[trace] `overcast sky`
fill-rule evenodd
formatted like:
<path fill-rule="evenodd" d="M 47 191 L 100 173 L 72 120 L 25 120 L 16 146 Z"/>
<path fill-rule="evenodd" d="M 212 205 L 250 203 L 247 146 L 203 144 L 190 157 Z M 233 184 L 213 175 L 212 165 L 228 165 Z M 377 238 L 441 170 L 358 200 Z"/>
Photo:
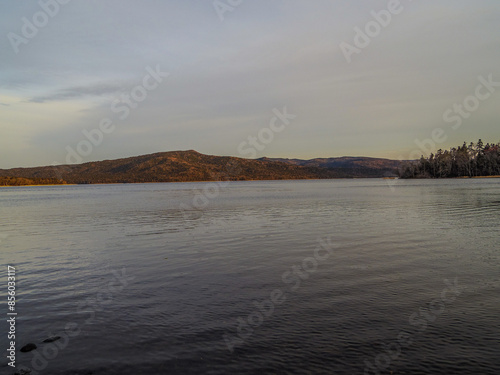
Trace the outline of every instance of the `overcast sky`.
<path fill-rule="evenodd" d="M 152 0 L 73 0 L 56 8 L 53 0 L 43 0 L 52 5 L 44 10 L 38 1 L 2 0 L 0 7 L 0 168 L 66 163 L 69 148 L 75 151 L 83 161 L 111 159 L 163 151 L 194 149 L 205 154 L 244 156 L 238 148 L 250 136 L 257 136 L 263 128 L 269 127 L 277 109 L 296 116 L 268 143 L 257 149 L 257 156 L 308 158 L 342 156 L 368 156 L 407 159 L 420 141 L 439 133 L 437 148 L 448 148 L 467 140 L 500 141 L 499 127 L 500 87 L 484 87 L 479 90 L 481 99 L 474 100 L 480 76 L 500 83 L 500 5 L 498 0 L 403 0 L 386 25 L 377 27 L 371 12 L 388 10 L 388 1 L 366 0 L 242 0 Z M 102 139 L 88 151 L 81 143 L 87 139 L 81 131 L 97 129 L 104 118 L 112 121 Z M 159 85 L 149 91 L 141 87 L 149 68 L 162 71 Z M 442 116 L 457 103 L 463 103 L 468 96 L 467 109 L 461 116 L 448 111 L 448 122 Z M 362 49 L 356 29 L 367 30 L 373 35 Z M 132 99 L 130 109 L 124 98 L 135 90 L 136 95 L 148 93 L 139 104 Z M 347 60 L 344 50 L 348 44 L 357 49 Z M 153 78 L 146 78 L 149 89 L 157 85 Z"/>

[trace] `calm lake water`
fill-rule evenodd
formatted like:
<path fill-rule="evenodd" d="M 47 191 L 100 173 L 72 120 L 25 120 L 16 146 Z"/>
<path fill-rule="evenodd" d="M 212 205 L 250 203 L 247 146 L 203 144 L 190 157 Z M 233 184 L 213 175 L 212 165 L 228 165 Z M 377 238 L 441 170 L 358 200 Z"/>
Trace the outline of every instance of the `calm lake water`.
<path fill-rule="evenodd" d="M 2 268 L 2 352 L 7 350 L 6 297 L 6 265 L 15 266 L 17 275 L 17 370 L 30 367 L 36 374 L 305 374 L 500 374 L 500 254 L 499 250 L 500 206 L 500 179 L 396 181 L 376 180 L 231 182 L 219 190 L 205 189 L 208 200 L 199 200 L 207 183 L 147 184 L 10 188 L 0 189 L 0 253 Z M 18 351 L 26 343 L 35 343 L 39 349 L 26 354 Z M 14 374 L 2 355 L 0 373 Z M 53 335 L 62 338 L 52 343 L 42 343 Z M 193 206 L 193 200 L 206 206 L 200 210 Z"/>

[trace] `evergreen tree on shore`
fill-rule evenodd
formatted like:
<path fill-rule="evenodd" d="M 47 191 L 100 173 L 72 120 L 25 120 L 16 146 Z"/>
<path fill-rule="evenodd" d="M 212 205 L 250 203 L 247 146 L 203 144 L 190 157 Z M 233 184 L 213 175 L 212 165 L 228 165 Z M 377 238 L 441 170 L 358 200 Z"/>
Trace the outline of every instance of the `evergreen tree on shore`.
<path fill-rule="evenodd" d="M 400 178 L 438 178 L 461 177 L 495 176 L 500 175 L 500 142 L 496 144 L 487 143 L 486 146 L 480 138 L 477 143 L 471 142 L 468 146 L 465 141 L 462 146 L 444 151 L 440 149 L 435 154 L 431 154 L 428 158 L 421 157 L 419 161 L 408 162 L 400 168 Z"/>

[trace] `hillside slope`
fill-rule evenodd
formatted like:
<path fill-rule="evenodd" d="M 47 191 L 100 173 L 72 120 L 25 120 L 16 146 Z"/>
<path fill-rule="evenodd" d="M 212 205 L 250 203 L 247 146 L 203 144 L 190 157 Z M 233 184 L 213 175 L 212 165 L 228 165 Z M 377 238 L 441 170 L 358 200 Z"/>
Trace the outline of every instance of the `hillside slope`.
<path fill-rule="evenodd" d="M 193 150 L 158 153 L 114 160 L 108 160 L 81 164 L 0 170 L 0 177 L 7 177 L 49 179 L 56 179 L 75 184 L 104 183 L 176 182 L 226 180 L 273 180 L 296 179 L 339 178 L 360 177 L 382 177 L 396 164 L 387 162 L 382 163 L 375 161 L 352 160 L 344 162 L 338 160 L 345 158 L 329 159 L 316 159 L 305 161 L 294 159 L 244 159 L 235 157 L 204 155 Z M 368 159 L 366 158 L 351 158 L 355 159 Z"/>
<path fill-rule="evenodd" d="M 0 170 L 0 176 L 31 178 L 54 178 L 61 179 L 69 183 L 83 184 L 88 183 L 122 183 L 145 182 L 174 182 L 224 180 L 262 180 L 285 179 L 306 179 L 317 178 L 322 174 L 314 169 L 291 165 L 284 163 L 205 155 L 191 150 L 158 153 L 121 159 L 86 163 L 82 164 L 28 168 L 17 168 L 6 170 Z"/>
<path fill-rule="evenodd" d="M 397 176 L 397 169 L 401 166 L 402 162 L 397 160 L 384 159 L 380 158 L 360 157 L 337 157 L 335 158 L 317 158 L 308 160 L 296 159 L 272 158 L 263 158 L 259 160 L 278 161 L 293 165 L 318 168 L 327 170 L 332 174 L 346 174 L 350 177 L 386 177 Z"/>

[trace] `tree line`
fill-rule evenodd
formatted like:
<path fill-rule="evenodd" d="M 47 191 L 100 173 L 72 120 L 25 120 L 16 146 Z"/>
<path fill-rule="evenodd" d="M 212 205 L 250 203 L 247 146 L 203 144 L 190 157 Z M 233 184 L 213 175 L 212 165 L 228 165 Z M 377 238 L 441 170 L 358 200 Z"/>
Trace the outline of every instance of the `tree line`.
<path fill-rule="evenodd" d="M 426 158 L 423 155 L 420 160 L 404 163 L 400 169 L 400 178 L 441 178 L 464 177 L 500 176 L 500 142 L 496 144 L 492 143 L 484 144 L 480 138 L 477 143 L 471 142 L 468 146 L 465 141 L 462 146 L 452 148 L 449 150 L 440 150 Z"/>
<path fill-rule="evenodd" d="M 19 186 L 42 185 L 56 185 L 65 184 L 67 182 L 59 180 L 55 178 L 34 178 L 12 177 L 6 177 L 0 176 L 0 186 Z"/>

